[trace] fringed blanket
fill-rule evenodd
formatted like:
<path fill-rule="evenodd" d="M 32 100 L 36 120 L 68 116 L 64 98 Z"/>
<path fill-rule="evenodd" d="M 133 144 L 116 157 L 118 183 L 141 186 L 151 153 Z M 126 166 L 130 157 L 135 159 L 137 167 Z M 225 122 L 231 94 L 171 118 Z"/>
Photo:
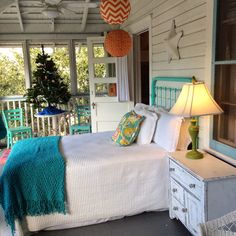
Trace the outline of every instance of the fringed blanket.
<path fill-rule="evenodd" d="M 20 141 L 15 144 L 7 161 L 4 167 L 3 172 L 0 178 L 0 203 L 4 211 L 6 221 L 11 227 L 13 233 L 15 229 L 15 219 L 23 220 L 23 217 L 28 215 L 33 216 L 45 215 L 57 212 L 58 213 L 65 213 L 65 188 L 64 184 L 65 170 L 65 164 L 62 156 L 59 150 L 59 143 L 60 137 L 54 136 L 56 137 L 47 137 L 28 139 Z"/>

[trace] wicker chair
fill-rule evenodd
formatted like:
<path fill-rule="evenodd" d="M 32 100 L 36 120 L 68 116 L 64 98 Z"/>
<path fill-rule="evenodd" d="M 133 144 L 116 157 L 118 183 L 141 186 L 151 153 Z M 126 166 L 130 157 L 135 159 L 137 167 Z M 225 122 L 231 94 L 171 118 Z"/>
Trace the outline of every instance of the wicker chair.
<path fill-rule="evenodd" d="M 209 221 L 205 223 L 200 224 L 200 228 L 201 236 L 236 236 L 236 211 L 234 211 L 217 219 Z"/>

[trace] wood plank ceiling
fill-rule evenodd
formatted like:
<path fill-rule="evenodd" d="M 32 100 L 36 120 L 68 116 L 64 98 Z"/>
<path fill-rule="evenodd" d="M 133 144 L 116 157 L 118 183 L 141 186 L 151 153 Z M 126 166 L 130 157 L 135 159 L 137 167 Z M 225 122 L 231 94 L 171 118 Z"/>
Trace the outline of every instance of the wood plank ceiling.
<path fill-rule="evenodd" d="M 110 26 L 104 22 L 99 13 L 99 0 L 73 0 L 75 1 L 67 0 L 0 0 L 0 34 L 19 33 L 23 34 L 26 33 L 93 33 L 104 32 L 110 30 Z M 59 13 L 57 17 L 50 17 L 44 12 L 48 10 Z"/>

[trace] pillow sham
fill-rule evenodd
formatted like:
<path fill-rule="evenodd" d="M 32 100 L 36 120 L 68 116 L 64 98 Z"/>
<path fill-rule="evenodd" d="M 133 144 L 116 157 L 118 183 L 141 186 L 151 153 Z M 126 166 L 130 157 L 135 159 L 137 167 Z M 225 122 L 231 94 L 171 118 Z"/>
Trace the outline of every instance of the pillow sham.
<path fill-rule="evenodd" d="M 137 114 L 133 111 L 126 113 L 122 118 L 115 132 L 112 137 L 112 139 L 113 141 L 121 146 L 127 146 L 132 144 L 136 138 L 140 130 L 140 126 L 145 117 Z"/>
<path fill-rule="evenodd" d="M 139 115 L 144 116 L 145 118 L 141 125 L 139 133 L 136 140 L 137 144 L 141 145 L 146 144 L 150 144 L 153 138 L 153 137 L 155 130 L 158 117 L 156 113 L 145 109 L 142 107 L 138 107 L 136 105 L 134 111 Z"/>
<path fill-rule="evenodd" d="M 182 117 L 169 114 L 170 113 L 163 112 L 159 112 L 159 119 L 157 123 L 156 129 L 154 134 L 153 141 L 163 148 L 169 152 L 177 151 L 176 150 L 177 146 L 179 137 L 182 120 Z"/>

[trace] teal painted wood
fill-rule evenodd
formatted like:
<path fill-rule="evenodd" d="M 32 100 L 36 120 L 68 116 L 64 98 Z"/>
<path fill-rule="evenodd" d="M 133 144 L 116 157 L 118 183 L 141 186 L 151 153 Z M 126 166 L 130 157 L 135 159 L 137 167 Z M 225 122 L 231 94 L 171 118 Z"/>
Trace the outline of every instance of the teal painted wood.
<path fill-rule="evenodd" d="M 215 65 L 221 65 L 232 64 L 236 64 L 236 60 L 234 60 L 228 61 L 230 60 L 222 61 L 216 61 L 216 42 L 217 28 L 216 30 L 217 24 L 217 4 L 218 6 L 217 0 L 214 0 L 214 4 L 213 27 L 213 40 L 212 55 L 213 59 L 212 68 L 212 79 L 213 83 L 212 84 L 212 88 L 214 87 L 215 69 Z M 236 149 L 232 147 L 219 142 L 213 139 L 213 125 L 212 125 L 210 141 L 210 148 L 211 148 L 227 156 L 233 158 L 231 159 L 236 159 Z"/>
<path fill-rule="evenodd" d="M 236 149 L 232 147 L 228 146 L 213 139 L 211 139 L 210 144 L 210 148 L 211 148 L 231 158 L 236 160 Z"/>
<path fill-rule="evenodd" d="M 159 106 L 166 107 L 167 105 L 167 101 L 170 100 L 170 104 L 169 102 L 170 107 L 168 108 L 172 107 L 176 100 L 181 90 L 181 89 L 169 87 L 168 86 L 163 87 L 163 85 L 159 86 L 158 83 L 161 82 L 189 83 L 192 82 L 192 77 L 156 77 L 152 79 L 151 96 L 151 104 L 152 106 L 161 107 Z M 163 91 L 164 89 L 164 93 L 163 95 Z M 168 95 L 169 97 L 166 96 Z"/>
<path fill-rule="evenodd" d="M 23 139 L 26 137 L 32 137 L 32 131 L 31 127 L 24 126 L 24 122 L 22 109 L 13 109 L 9 110 L 3 110 L 2 113 L 3 120 L 7 133 L 7 147 L 9 148 L 13 146 L 13 141 L 14 137 L 18 137 L 22 139 Z"/>
<path fill-rule="evenodd" d="M 188 83 L 192 83 L 193 79 L 192 77 L 156 77 L 152 79 L 152 83 L 151 92 L 152 90 L 151 97 L 151 105 L 157 107 L 161 107 L 165 108 L 169 110 L 175 103 L 182 89 L 183 88 L 177 88 L 167 86 L 169 85 L 163 86 L 163 81 L 164 82 L 183 83 L 181 84 Z M 159 86 L 160 81 L 161 83 L 162 81 L 162 85 Z M 197 148 L 198 146 L 198 140 L 197 142 Z"/>
<path fill-rule="evenodd" d="M 0 115 L 0 140 L 6 137 L 7 132 L 6 131 L 5 124 L 4 126 L 2 115 Z"/>
<path fill-rule="evenodd" d="M 70 128 L 70 134 L 72 135 L 76 133 L 74 132 L 78 132 L 79 134 L 84 133 L 91 133 L 91 122 L 86 122 L 83 120 L 87 119 L 91 120 L 91 113 L 90 106 L 78 105 L 80 106 L 77 106 L 78 124 L 71 125 Z"/>

